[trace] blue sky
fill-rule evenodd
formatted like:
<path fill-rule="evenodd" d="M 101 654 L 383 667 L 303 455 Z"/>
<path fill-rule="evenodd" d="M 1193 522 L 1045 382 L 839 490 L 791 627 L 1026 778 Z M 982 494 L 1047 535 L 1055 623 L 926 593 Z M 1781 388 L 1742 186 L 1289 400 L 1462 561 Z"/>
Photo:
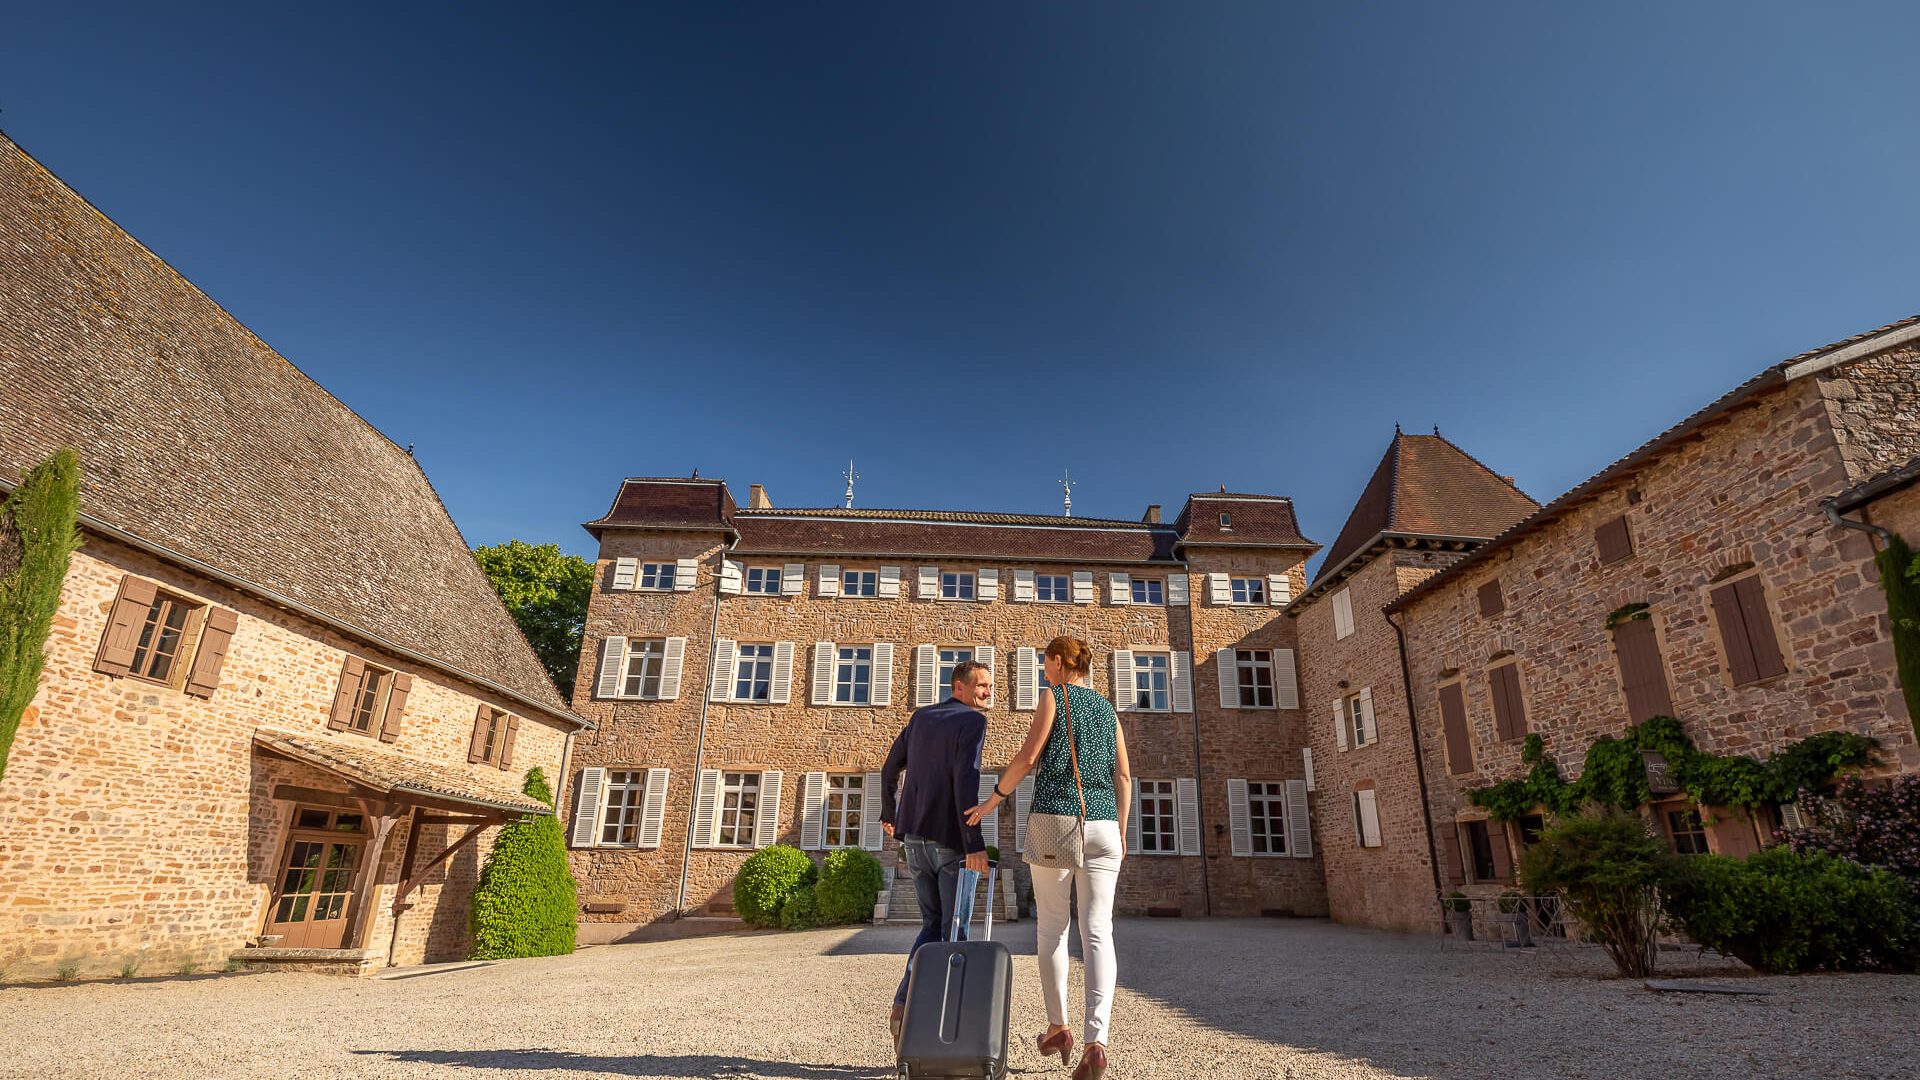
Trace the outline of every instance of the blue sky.
<path fill-rule="evenodd" d="M 777 505 L 831 505 L 848 457 L 858 459 L 861 505 L 1055 512 L 1069 467 L 1079 514 L 1124 517 L 1215 487 L 1293 495 L 1309 536 L 1330 543 L 1396 424 L 1443 432 L 1544 501 L 1775 359 L 1920 311 L 1920 155 L 1915 4 L 1433 4 L 766 4 L 177 6 L 73 3 L 12 11 L 0 43 L 0 127 L 329 390 L 418 456 L 471 543 L 520 538 L 592 554 L 579 523 L 602 513 L 622 475 L 701 475 L 766 484 Z"/>

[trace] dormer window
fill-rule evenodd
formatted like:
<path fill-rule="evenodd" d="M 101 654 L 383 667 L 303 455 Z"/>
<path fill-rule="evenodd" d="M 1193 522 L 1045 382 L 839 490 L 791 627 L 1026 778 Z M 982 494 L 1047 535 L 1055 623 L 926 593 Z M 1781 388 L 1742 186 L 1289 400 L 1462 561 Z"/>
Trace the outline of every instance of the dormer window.
<path fill-rule="evenodd" d="M 1222 529 L 1231 529 L 1231 514 L 1223 512 L 1219 516 L 1219 524 Z"/>

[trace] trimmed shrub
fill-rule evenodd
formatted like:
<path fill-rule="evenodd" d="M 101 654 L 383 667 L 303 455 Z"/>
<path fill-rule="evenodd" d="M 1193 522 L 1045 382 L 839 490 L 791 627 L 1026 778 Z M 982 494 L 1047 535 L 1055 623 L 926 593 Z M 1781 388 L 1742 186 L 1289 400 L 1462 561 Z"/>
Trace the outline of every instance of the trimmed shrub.
<path fill-rule="evenodd" d="M 820 923 L 831 925 L 864 921 L 871 918 L 880 891 L 884 884 L 884 874 L 878 859 L 862 849 L 842 849 L 829 854 L 815 894 Z"/>
<path fill-rule="evenodd" d="M 733 896 L 736 914 L 750 924 L 768 927 L 777 926 L 781 907 L 804 886 L 815 879 L 816 870 L 811 860 L 799 849 L 786 845 L 776 845 L 759 850 L 746 860 L 734 881 Z"/>
<path fill-rule="evenodd" d="M 1781 975 L 1818 970 L 1912 970 L 1920 953 L 1920 927 L 1909 886 L 1894 873 L 1862 867 L 1820 852 L 1799 852 L 1776 846 L 1743 859 L 1704 854 L 1674 861 L 1663 884 L 1662 898 L 1669 917 L 1695 944 L 1736 958 L 1758 970 Z"/>
<path fill-rule="evenodd" d="M 1613 810 L 1569 816 L 1558 820 L 1522 856 L 1519 872 L 1524 889 L 1533 895 L 1562 894 L 1571 913 L 1583 924 L 1589 938 L 1604 947 L 1623 976 L 1643 977 L 1654 972 L 1660 921 L 1655 889 L 1672 856 L 1638 816 Z"/>
<path fill-rule="evenodd" d="M 785 930 L 802 930 L 817 927 L 821 922 L 816 905 L 816 884 L 803 884 L 781 905 L 778 915 L 778 926 Z"/>
<path fill-rule="evenodd" d="M 473 941 L 472 959 L 498 959 L 569 954 L 575 949 L 578 913 L 576 884 L 570 872 L 559 821 L 552 813 L 524 817 L 503 827 L 496 838 L 472 897 L 469 918 Z M 528 771 L 523 791 L 528 795 L 551 805 L 554 797 L 538 767 Z"/>
<path fill-rule="evenodd" d="M 73 551 L 80 545 L 76 526 L 80 469 L 76 452 L 64 447 L 25 474 L 20 484 L 0 505 L 0 775 L 4 774 L 10 747 L 26 709 L 36 694 L 44 662 L 44 647 Z"/>

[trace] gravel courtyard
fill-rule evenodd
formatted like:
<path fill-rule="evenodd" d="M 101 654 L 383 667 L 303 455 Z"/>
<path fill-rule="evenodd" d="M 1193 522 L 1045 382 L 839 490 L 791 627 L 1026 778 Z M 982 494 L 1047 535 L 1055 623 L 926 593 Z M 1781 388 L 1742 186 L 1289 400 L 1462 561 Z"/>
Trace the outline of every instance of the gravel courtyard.
<path fill-rule="evenodd" d="M 0 989 L 0 1077 L 766 1077 L 837 1080 L 891 1076 L 884 1011 L 912 929 L 890 926 L 598 947 L 571 956 L 462 969 L 419 969 L 369 981 L 277 973 Z M 1115 1016 L 1115 1080 L 1206 1077 L 1470 1078 L 1883 1077 L 1920 1075 L 1913 1033 L 1920 1024 L 1920 978 L 1880 976 L 1754 979 L 1684 954 L 1667 954 L 1667 966 L 1774 992 L 1765 998 L 1650 993 L 1637 982 L 1595 978 L 1602 961 L 1563 954 L 1442 950 L 1433 941 L 1343 928 L 1319 922 L 1124 920 L 1117 927 L 1122 967 Z M 1038 1060 L 1027 1038 L 1042 1026 L 1031 921 L 998 928 L 1016 954 L 1015 1074 L 1067 1076 L 1057 1062 Z"/>

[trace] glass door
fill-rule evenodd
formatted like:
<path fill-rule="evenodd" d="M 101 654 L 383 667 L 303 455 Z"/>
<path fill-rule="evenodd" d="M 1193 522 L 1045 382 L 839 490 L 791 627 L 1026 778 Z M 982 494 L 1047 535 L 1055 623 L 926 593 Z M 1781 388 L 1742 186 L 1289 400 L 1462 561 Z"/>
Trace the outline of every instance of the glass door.
<path fill-rule="evenodd" d="M 349 906 L 364 845 L 364 816 L 356 811 L 311 807 L 298 807 L 288 836 L 265 933 L 279 936 L 275 948 L 341 948 L 344 944 L 348 928 Z"/>

